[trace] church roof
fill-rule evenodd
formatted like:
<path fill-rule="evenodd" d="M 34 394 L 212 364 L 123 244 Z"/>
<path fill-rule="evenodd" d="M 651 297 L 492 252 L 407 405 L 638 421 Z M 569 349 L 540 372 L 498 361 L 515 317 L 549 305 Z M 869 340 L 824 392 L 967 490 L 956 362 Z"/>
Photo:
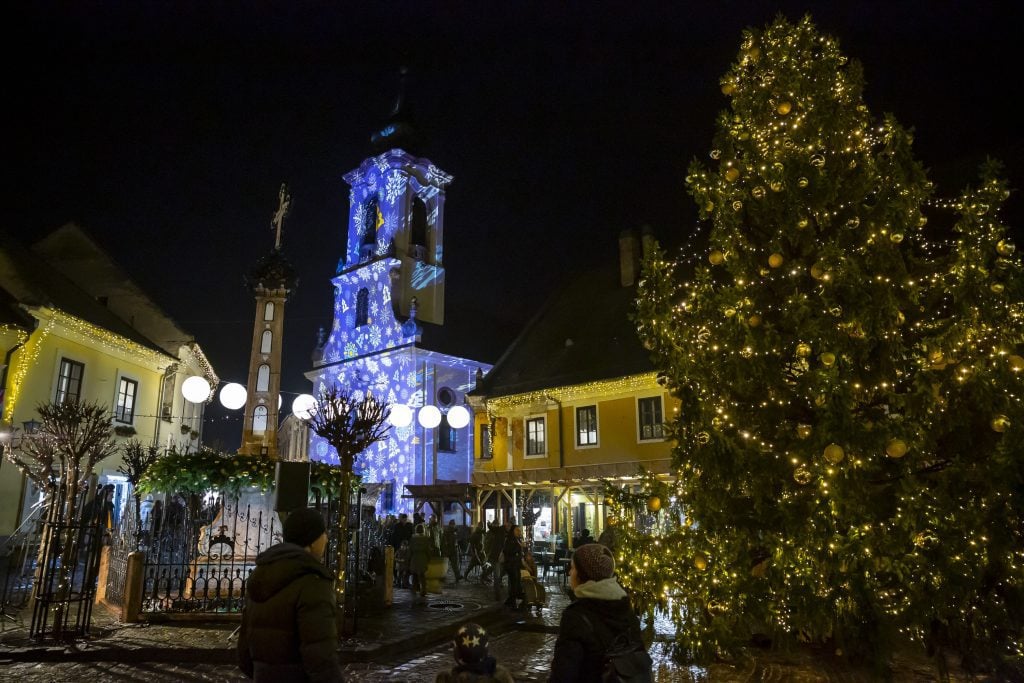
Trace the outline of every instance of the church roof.
<path fill-rule="evenodd" d="M 636 296 L 636 287 L 621 287 L 618 268 L 608 267 L 573 276 L 566 285 L 555 291 L 471 394 L 489 397 L 502 396 L 651 372 L 655 369 L 637 337 L 635 325 L 630 319 Z"/>
<path fill-rule="evenodd" d="M 399 91 L 394 105 L 385 123 L 371 134 L 370 139 L 374 155 L 393 149 L 400 148 L 418 157 L 422 152 L 422 139 L 413 123 L 413 114 L 412 107 L 408 103 L 406 95 L 406 79 L 407 71 L 404 67 L 400 72 Z"/>
<path fill-rule="evenodd" d="M 268 254 L 260 258 L 248 272 L 245 276 L 245 281 L 248 288 L 253 291 L 260 289 L 267 289 L 271 290 L 284 289 L 290 293 L 298 284 L 297 272 L 294 266 L 283 254 L 280 250 L 275 248 Z"/>

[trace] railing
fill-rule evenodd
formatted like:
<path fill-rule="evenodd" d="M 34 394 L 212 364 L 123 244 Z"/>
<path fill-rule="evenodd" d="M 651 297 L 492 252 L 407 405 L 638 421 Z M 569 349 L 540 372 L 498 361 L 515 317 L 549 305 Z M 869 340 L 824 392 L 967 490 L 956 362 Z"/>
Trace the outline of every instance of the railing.
<path fill-rule="evenodd" d="M 42 503 L 37 503 L 32 509 L 28 517 L 0 547 L 0 619 L 14 620 L 16 614 L 28 604 L 31 594 L 39 549 L 45 508 Z"/>

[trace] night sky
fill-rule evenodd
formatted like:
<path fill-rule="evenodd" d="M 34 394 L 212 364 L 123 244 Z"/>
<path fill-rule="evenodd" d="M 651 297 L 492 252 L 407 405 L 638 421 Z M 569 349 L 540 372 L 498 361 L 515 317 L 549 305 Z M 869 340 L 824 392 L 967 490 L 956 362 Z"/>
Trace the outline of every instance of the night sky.
<path fill-rule="evenodd" d="M 1012 3 L 867 2 L 803 3 L 731 2 L 586 3 L 396 2 L 330 3 L 174 3 L 31 2 L 5 12 L 5 159 L 9 177 L 1 214 L 7 231 L 29 241 L 69 221 L 77 221 L 201 344 L 223 381 L 245 382 L 254 308 L 242 280 L 245 270 L 274 245 L 270 222 L 282 180 L 292 188 L 292 210 L 285 224 L 284 251 L 300 271 L 300 286 L 287 306 L 284 373 L 285 413 L 295 393 L 312 389 L 303 376 L 318 328 L 332 324 L 332 276 L 345 239 L 348 190 L 341 176 L 370 154 L 369 134 L 383 124 L 397 94 L 399 66 L 409 66 L 407 93 L 428 159 L 455 177 L 445 204 L 446 325 L 459 352 L 493 363 L 556 282 L 616 256 L 620 231 L 648 224 L 664 243 L 680 244 L 695 226 L 696 209 L 684 189 L 685 170 L 694 156 L 708 158 L 715 115 L 728 104 L 717 83 L 738 52 L 744 27 L 765 25 L 779 11 L 794 21 L 808 11 L 822 30 L 837 37 L 845 54 L 864 63 L 867 105 L 876 116 L 887 111 L 916 132 L 915 148 L 942 196 L 955 196 L 987 155 L 1002 160 L 1013 188 L 1024 187 L 1024 152 L 1017 108 L 1024 13 Z M 218 406 L 210 410 L 207 437 L 236 448 L 241 421 Z M 1020 234 L 1022 200 L 1015 192 L 1005 216 Z"/>

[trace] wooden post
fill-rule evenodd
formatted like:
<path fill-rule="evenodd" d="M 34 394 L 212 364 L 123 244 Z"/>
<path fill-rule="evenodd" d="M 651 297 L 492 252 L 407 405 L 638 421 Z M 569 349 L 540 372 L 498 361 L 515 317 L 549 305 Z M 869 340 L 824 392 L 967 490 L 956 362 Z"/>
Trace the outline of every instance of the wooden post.
<path fill-rule="evenodd" d="M 99 565 L 97 577 L 97 586 L 94 600 L 94 604 L 100 604 L 105 600 L 109 573 L 110 546 L 104 545 L 100 551 Z"/>
<path fill-rule="evenodd" d="M 121 623 L 138 623 L 141 619 L 144 578 L 145 554 L 138 550 L 128 555 L 121 619 Z"/>

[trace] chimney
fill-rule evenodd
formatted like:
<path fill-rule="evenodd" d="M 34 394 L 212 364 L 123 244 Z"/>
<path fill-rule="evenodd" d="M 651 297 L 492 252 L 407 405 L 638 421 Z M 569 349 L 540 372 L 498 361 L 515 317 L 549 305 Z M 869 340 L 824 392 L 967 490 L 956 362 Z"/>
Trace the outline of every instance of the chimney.
<path fill-rule="evenodd" d="M 654 253 L 656 241 L 651 226 L 644 224 L 641 229 L 641 235 L 642 253 L 644 259 L 650 258 Z"/>
<path fill-rule="evenodd" d="M 620 234 L 619 241 L 620 273 L 620 284 L 624 287 L 634 286 L 640 271 L 639 265 L 640 261 L 640 244 L 634 231 L 627 229 Z"/>

